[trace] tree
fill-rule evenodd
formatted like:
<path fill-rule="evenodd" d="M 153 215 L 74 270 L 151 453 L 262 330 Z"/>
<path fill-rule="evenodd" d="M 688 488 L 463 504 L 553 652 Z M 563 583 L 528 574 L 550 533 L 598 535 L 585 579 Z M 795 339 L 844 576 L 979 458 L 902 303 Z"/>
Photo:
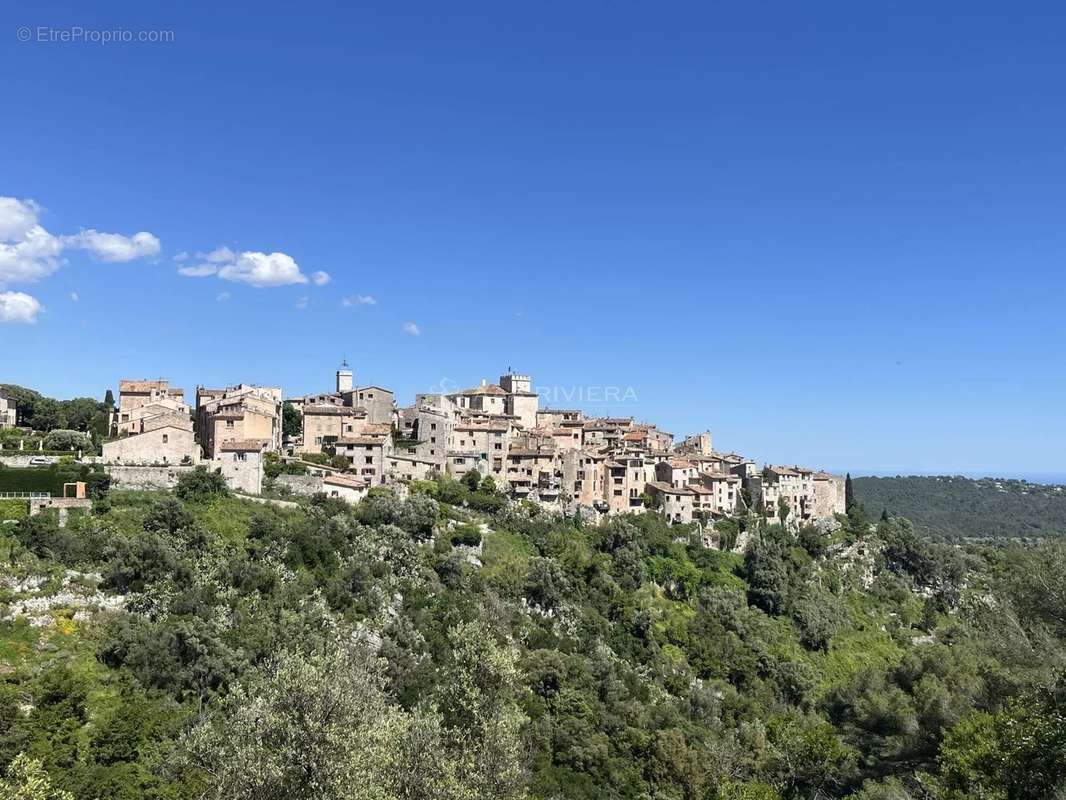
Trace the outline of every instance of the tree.
<path fill-rule="evenodd" d="M 69 400 L 61 401 L 61 406 L 63 414 L 63 422 L 66 427 L 79 431 L 87 432 L 91 430 L 94 420 L 101 409 L 101 404 L 94 399 L 82 397 Z"/>
<path fill-rule="evenodd" d="M 200 503 L 209 501 L 218 497 L 223 497 L 229 495 L 229 490 L 225 480 L 218 471 L 208 471 L 205 466 L 197 466 L 194 470 L 185 473 L 180 476 L 174 491 L 179 498 L 188 502 Z"/>
<path fill-rule="evenodd" d="M 50 431 L 44 438 L 44 448 L 50 450 L 86 450 L 92 447 L 92 441 L 86 434 L 76 430 L 56 429 Z"/>
<path fill-rule="evenodd" d="M 114 408 L 114 397 L 113 393 L 111 389 L 107 389 L 105 393 L 104 401 L 104 405 L 110 408 Z"/>
<path fill-rule="evenodd" d="M 363 646 L 340 634 L 329 636 L 305 649 L 283 653 L 231 692 L 216 716 L 202 721 L 184 741 L 185 767 L 203 774 L 204 797 L 232 800 L 286 800 L 301 797 L 329 800 L 456 800 L 475 796 L 462 784 L 471 779 L 460 772 L 462 750 L 455 752 L 442 729 L 440 715 L 431 709 L 408 712 L 387 699 L 380 662 Z"/>
<path fill-rule="evenodd" d="M 62 415 L 61 408 L 58 402 L 50 398 L 40 398 L 32 408 L 32 418 L 28 421 L 34 430 L 41 431 L 50 431 L 62 427 Z"/>
<path fill-rule="evenodd" d="M 497 491 L 497 485 L 493 476 L 487 475 L 480 481 L 479 491 L 486 494 L 495 494 Z"/>
<path fill-rule="evenodd" d="M 284 402 L 282 412 L 282 423 L 283 435 L 287 437 L 299 436 L 302 432 L 302 413 L 289 402 Z"/>
<path fill-rule="evenodd" d="M 847 472 L 845 480 L 845 513 L 849 512 L 855 503 L 855 499 L 852 479 L 849 472 Z"/>
<path fill-rule="evenodd" d="M 474 492 L 478 491 L 481 481 L 481 474 L 476 470 L 471 470 L 463 476 L 462 481 L 470 492 Z"/>
<path fill-rule="evenodd" d="M 75 800 L 71 793 L 53 787 L 50 778 L 44 770 L 41 762 L 21 753 L 8 766 L 5 779 L 0 779 L 0 797 L 4 800 Z"/>

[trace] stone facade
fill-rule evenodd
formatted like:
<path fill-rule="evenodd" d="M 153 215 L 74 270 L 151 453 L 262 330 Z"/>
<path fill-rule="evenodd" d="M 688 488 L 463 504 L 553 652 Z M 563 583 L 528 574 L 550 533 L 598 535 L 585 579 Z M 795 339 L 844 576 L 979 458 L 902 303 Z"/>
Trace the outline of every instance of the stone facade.
<path fill-rule="evenodd" d="M 15 401 L 7 397 L 0 393 L 0 429 L 5 428 L 12 428 L 17 426 L 18 419 L 17 416 L 17 407 Z"/>
<path fill-rule="evenodd" d="M 163 424 L 142 433 L 103 443 L 102 454 L 105 463 L 124 464 L 196 464 L 199 460 L 199 452 L 191 427 L 185 427 L 172 424 Z"/>
<path fill-rule="evenodd" d="M 242 384 L 223 389 L 197 388 L 196 428 L 205 458 L 214 459 L 219 455 L 222 442 L 257 440 L 263 441 L 268 451 L 275 452 L 280 450 L 282 442 L 282 390 L 278 387 L 266 387 Z"/>

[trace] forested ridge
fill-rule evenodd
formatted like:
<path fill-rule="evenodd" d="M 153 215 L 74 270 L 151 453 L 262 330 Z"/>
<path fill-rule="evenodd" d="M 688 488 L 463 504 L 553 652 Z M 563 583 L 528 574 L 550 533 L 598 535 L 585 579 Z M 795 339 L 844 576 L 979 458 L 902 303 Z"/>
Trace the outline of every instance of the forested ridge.
<path fill-rule="evenodd" d="M 1054 797 L 1066 776 L 1066 705 L 1059 680 L 1066 629 L 1066 549 L 1061 542 L 954 546 L 920 534 L 902 516 L 870 521 L 857 502 L 834 533 L 730 523 L 747 547 L 736 554 L 703 549 L 697 531 L 642 514 L 595 526 L 495 500 L 490 486 L 472 490 L 449 479 L 417 484 L 407 500 L 379 490 L 356 508 L 321 495 L 297 509 L 253 503 L 230 496 L 218 477 L 202 471 L 184 477 L 175 493 L 110 493 L 63 529 L 47 514 L 0 527 L 0 609 L 0 797 L 37 798 L 532 798 L 672 798 L 698 800 L 849 797 L 876 800 Z"/>
<path fill-rule="evenodd" d="M 960 476 L 897 476 L 893 477 L 857 477 L 852 479 L 856 498 L 874 513 L 883 510 L 908 518 L 919 531 L 948 539 L 1066 536 L 1066 487 L 1001 478 L 972 479 Z"/>

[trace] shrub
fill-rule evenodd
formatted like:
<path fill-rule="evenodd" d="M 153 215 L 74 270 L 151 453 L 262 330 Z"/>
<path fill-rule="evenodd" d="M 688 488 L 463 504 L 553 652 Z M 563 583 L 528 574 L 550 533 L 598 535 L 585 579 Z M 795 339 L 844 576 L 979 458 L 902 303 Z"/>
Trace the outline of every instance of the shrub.
<path fill-rule="evenodd" d="M 44 438 L 44 447 L 49 450 L 71 451 L 76 450 L 87 450 L 92 448 L 92 442 L 88 435 L 78 431 L 63 429 L 56 429 L 48 433 Z"/>
<path fill-rule="evenodd" d="M 198 503 L 207 502 L 218 497 L 228 496 L 229 490 L 224 479 L 220 473 L 208 471 L 205 466 L 198 466 L 193 471 L 185 473 L 179 477 L 175 490 L 175 494 L 184 501 Z"/>

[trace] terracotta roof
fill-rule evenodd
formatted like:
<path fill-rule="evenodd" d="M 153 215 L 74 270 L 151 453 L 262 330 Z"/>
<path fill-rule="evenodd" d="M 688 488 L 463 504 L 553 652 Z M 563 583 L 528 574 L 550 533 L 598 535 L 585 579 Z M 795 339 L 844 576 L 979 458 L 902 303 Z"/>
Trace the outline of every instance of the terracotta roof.
<path fill-rule="evenodd" d="M 490 395 L 501 396 L 509 394 L 503 388 L 496 384 L 488 384 L 483 386 L 479 386 L 463 390 L 456 394 L 469 396 L 484 395 Z"/>
<path fill-rule="evenodd" d="M 342 406 L 338 406 L 327 404 L 316 404 L 304 406 L 302 414 L 315 416 L 322 415 L 345 416 L 359 416 L 366 415 L 365 409 Z"/>
<path fill-rule="evenodd" d="M 323 479 L 324 484 L 332 485 L 357 489 L 366 488 L 367 483 L 357 478 L 345 475 L 337 474 L 332 474 Z"/>
<path fill-rule="evenodd" d="M 715 481 L 738 482 L 740 481 L 740 477 L 735 475 L 729 474 L 712 473 L 706 472 L 701 472 L 701 477 L 706 480 Z"/>
<path fill-rule="evenodd" d="M 665 483 L 654 481 L 649 481 L 647 486 L 655 489 L 665 494 L 672 494 L 686 496 L 694 493 L 690 488 L 677 488 Z"/>
<path fill-rule="evenodd" d="M 225 440 L 220 445 L 220 449 L 227 452 L 238 451 L 260 451 L 269 444 L 264 440 L 252 439 L 246 440 Z"/>
<path fill-rule="evenodd" d="M 354 436 L 342 436 L 337 438 L 336 444 L 341 445 L 373 445 L 378 446 L 382 445 L 387 441 L 387 437 L 374 435 L 356 435 Z"/>

